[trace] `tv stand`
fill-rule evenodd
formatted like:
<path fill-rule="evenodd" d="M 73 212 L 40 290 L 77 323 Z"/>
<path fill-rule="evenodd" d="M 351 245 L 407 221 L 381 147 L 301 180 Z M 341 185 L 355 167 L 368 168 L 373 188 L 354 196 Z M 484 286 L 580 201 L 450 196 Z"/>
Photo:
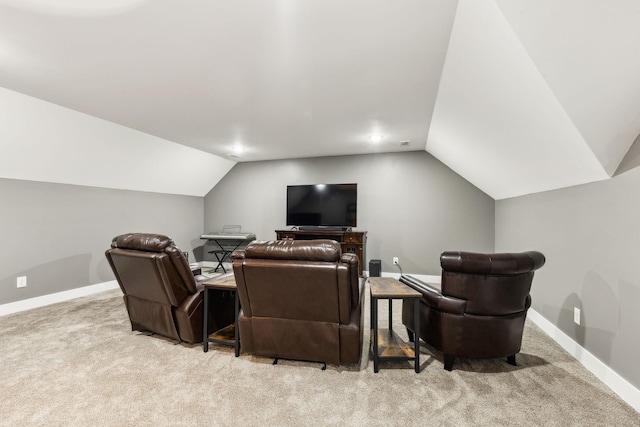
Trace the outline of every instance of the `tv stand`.
<path fill-rule="evenodd" d="M 363 276 L 363 267 L 365 262 L 366 246 L 366 231 L 353 231 L 350 229 L 345 230 L 341 228 L 333 229 L 320 228 L 308 229 L 303 228 L 296 230 L 275 230 L 276 234 L 278 240 L 308 240 L 327 239 L 334 240 L 340 243 L 343 253 L 353 253 L 359 257 L 359 275 Z"/>
<path fill-rule="evenodd" d="M 296 229 L 300 231 L 306 231 L 304 232 L 315 231 L 337 231 L 342 232 L 351 231 L 351 227 L 329 226 L 297 226 Z"/>

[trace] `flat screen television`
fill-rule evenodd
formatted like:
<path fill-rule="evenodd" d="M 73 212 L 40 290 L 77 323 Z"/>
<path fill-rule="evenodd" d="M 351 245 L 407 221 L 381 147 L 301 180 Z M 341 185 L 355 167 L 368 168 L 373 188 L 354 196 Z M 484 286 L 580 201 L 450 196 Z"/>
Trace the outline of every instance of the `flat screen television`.
<path fill-rule="evenodd" d="M 310 227 L 347 228 L 357 226 L 357 183 L 349 184 L 327 184 L 305 185 L 293 185 L 287 186 L 287 226 Z"/>

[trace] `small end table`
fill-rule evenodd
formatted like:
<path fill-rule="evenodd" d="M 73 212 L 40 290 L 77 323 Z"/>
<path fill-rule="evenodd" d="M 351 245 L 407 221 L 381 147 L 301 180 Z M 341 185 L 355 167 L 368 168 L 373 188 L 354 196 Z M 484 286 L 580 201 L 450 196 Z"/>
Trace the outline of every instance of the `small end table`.
<path fill-rule="evenodd" d="M 239 309 L 239 300 L 235 278 L 233 273 L 228 273 L 221 276 L 215 277 L 202 283 L 204 287 L 204 298 L 203 331 L 203 346 L 204 352 L 208 352 L 209 342 L 214 342 L 222 344 L 234 346 L 235 352 L 235 356 L 238 357 L 240 353 L 239 334 L 237 324 Z M 209 302 L 209 290 L 224 290 L 233 292 L 234 296 L 234 323 L 223 328 L 209 335 L 207 317 Z"/>
<path fill-rule="evenodd" d="M 372 347 L 374 363 L 374 372 L 379 373 L 379 360 L 413 360 L 416 374 L 420 372 L 419 351 L 420 332 L 419 311 L 419 305 L 421 293 L 395 279 L 387 277 L 372 277 L 368 279 L 370 285 L 371 311 Z M 392 329 L 393 318 L 392 313 L 392 299 L 414 299 L 414 312 L 415 336 L 413 349 L 398 336 Z M 381 298 L 389 300 L 388 317 L 389 325 L 388 329 L 378 330 L 378 302 Z"/>

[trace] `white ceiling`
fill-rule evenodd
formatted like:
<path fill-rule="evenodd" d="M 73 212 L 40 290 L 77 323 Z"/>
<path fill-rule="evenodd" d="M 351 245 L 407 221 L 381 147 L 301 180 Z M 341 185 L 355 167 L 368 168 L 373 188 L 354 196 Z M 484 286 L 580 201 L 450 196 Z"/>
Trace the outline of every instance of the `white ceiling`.
<path fill-rule="evenodd" d="M 503 198 L 604 179 L 613 174 L 640 131 L 640 0 L 376 0 L 93 0 L 0 0 L 0 86 L 234 161 L 246 161 L 425 149 L 495 199 Z M 368 138 L 374 131 L 383 134 L 383 140 L 375 145 Z M 235 157 L 228 157 L 236 143 L 245 149 Z M 399 144 L 409 140 L 408 149 Z"/>

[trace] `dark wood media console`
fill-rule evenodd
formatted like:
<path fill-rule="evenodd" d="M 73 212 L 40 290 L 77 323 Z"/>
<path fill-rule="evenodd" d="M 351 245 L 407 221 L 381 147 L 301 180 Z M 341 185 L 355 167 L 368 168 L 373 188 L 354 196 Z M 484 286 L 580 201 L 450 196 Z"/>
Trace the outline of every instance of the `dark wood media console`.
<path fill-rule="evenodd" d="M 366 246 L 366 231 L 353 231 L 331 230 L 275 230 L 276 234 L 278 240 L 305 240 L 328 239 L 340 242 L 343 253 L 353 253 L 357 255 L 359 259 L 359 275 L 363 276 L 363 266 L 365 262 Z"/>

